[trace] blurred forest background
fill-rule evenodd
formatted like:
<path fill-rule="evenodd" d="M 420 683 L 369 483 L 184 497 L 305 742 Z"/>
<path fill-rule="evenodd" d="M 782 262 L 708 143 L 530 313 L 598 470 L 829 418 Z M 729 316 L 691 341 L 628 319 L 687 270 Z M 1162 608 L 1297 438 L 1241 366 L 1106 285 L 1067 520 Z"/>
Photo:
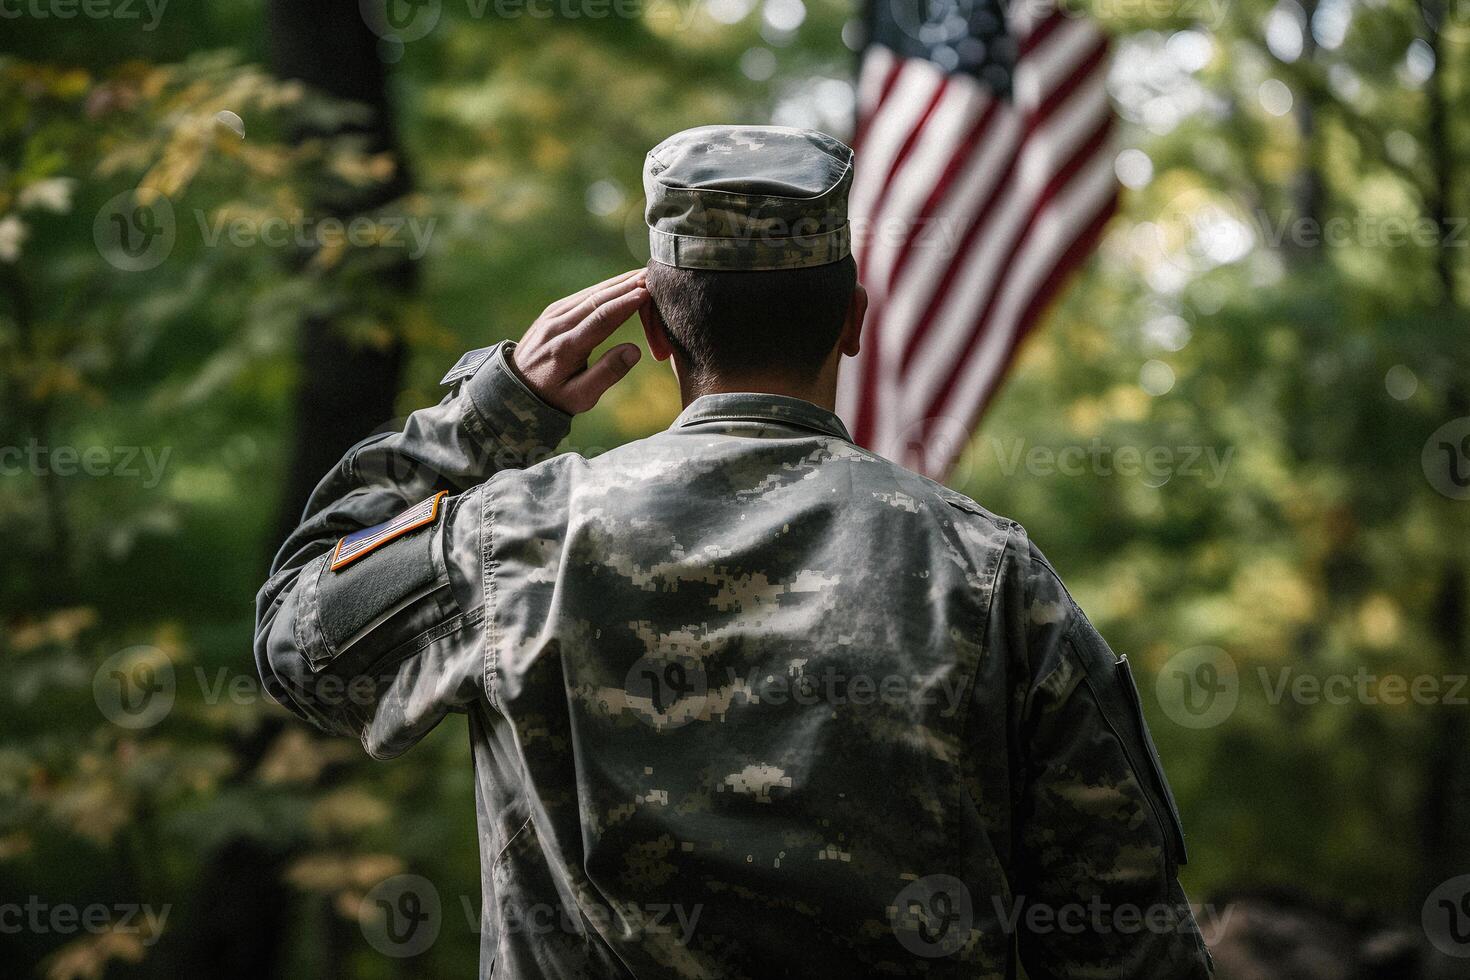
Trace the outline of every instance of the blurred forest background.
<path fill-rule="evenodd" d="M 426 0 L 416 4 L 282 0 L 0 0 L 0 605 L 0 903 L 41 905 L 40 928 L 0 919 L 0 972 L 15 976 L 413 976 L 472 975 L 477 959 L 478 866 L 467 736 L 453 720 L 401 762 L 372 764 L 353 743 L 321 739 L 261 697 L 250 653 L 253 595 L 306 490 L 350 442 L 439 397 L 436 381 L 462 350 L 518 335 L 549 300 L 646 260 L 639 178 L 642 154 L 665 135 L 694 123 L 774 121 L 850 136 L 856 12 L 847 0 Z M 1449 0 L 1076 0 L 1116 36 L 1110 87 L 1125 124 L 1116 163 L 1126 196 L 1102 248 L 1031 340 L 951 483 L 1029 528 L 1114 648 L 1131 656 L 1190 838 L 1184 884 L 1195 901 L 1271 885 L 1441 947 L 1465 940 L 1432 917 L 1470 867 L 1467 570 L 1470 566 L 1470 268 L 1470 8 Z M 589 454 L 663 428 L 679 408 L 672 378 L 649 359 L 574 428 L 569 447 Z M 366 893 L 399 872 L 429 879 L 444 907 L 437 942 L 413 957 L 383 956 L 361 918 Z M 43 911 L 102 904 L 93 928 Z"/>

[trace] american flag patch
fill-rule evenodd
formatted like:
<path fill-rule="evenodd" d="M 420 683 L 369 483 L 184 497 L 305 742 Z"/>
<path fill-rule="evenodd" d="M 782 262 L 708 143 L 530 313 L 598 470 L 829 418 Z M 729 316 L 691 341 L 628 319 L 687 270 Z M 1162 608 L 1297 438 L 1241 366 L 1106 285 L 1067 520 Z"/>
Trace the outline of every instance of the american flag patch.
<path fill-rule="evenodd" d="M 490 358 L 495 352 L 498 345 L 474 350 L 464 354 L 441 380 L 440 385 L 451 385 L 463 380 L 475 374 Z"/>
<path fill-rule="evenodd" d="M 359 530 L 342 538 L 335 549 L 330 567 L 335 573 L 384 544 L 421 527 L 436 521 L 440 500 L 447 495 L 447 491 L 443 491 L 411 507 L 387 522 Z"/>

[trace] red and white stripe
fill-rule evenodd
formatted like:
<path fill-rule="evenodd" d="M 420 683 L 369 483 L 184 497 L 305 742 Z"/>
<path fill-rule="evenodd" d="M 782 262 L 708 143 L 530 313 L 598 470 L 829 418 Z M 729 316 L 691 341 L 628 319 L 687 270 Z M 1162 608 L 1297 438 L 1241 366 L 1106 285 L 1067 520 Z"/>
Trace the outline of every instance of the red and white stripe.
<path fill-rule="evenodd" d="M 861 280 L 869 290 L 870 306 L 862 353 L 843 370 L 838 407 L 858 443 L 938 479 L 947 475 L 1023 339 L 1068 276 L 1090 253 L 1118 202 L 1108 143 L 1113 119 L 1105 87 L 1107 38 L 1093 22 L 1052 10 L 1030 20 L 1035 2 L 1020 2 L 1008 26 L 1019 45 L 1011 100 L 999 99 L 969 75 L 948 75 L 925 59 L 904 59 L 877 45 L 864 54 L 858 81 L 857 163 L 850 203 Z"/>

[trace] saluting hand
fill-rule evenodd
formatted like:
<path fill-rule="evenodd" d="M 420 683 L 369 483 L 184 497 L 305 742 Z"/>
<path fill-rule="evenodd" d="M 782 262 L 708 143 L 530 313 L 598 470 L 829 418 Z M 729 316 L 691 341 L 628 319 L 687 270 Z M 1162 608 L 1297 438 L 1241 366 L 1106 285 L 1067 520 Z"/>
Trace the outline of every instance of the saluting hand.
<path fill-rule="evenodd" d="M 621 344 L 607 351 L 594 365 L 588 366 L 590 353 L 648 300 L 645 269 L 639 267 L 551 303 L 530 327 L 513 352 L 512 362 L 528 386 L 545 402 L 571 415 L 592 409 L 603 393 L 624 377 L 641 356 L 641 349 L 633 343 Z"/>

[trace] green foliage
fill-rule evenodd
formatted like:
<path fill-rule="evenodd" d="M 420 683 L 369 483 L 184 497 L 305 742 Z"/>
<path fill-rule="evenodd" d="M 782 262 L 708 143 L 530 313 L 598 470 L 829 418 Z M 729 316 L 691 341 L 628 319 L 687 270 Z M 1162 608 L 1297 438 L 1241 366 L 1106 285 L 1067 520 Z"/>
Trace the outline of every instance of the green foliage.
<path fill-rule="evenodd" d="M 1281 882 L 1412 921 L 1425 886 L 1448 873 L 1423 863 L 1426 801 L 1443 787 L 1439 719 L 1464 705 L 1393 702 L 1392 678 L 1422 679 L 1447 696 L 1466 672 L 1464 622 L 1447 630 L 1441 610 L 1446 583 L 1464 558 L 1467 511 L 1428 480 L 1420 455 L 1435 429 L 1466 412 L 1463 388 L 1470 362 L 1465 311 L 1464 156 L 1440 173 L 1429 123 L 1431 85 L 1463 107 L 1465 36 L 1445 31 L 1440 74 L 1415 80 L 1405 66 L 1406 50 L 1426 30 L 1412 6 L 1355 7 L 1342 45 L 1292 59 L 1265 44 L 1270 4 L 1230 4 L 1217 32 L 1174 35 L 1162 25 L 1130 23 L 1121 38 L 1114 88 L 1129 126 L 1128 143 L 1148 153 L 1153 178 L 1130 195 L 1097 260 L 1030 345 L 966 459 L 964 489 L 1027 526 L 1118 651 L 1129 654 L 1156 686 L 1144 697 L 1191 836 L 1193 858 L 1184 882 L 1197 897 L 1237 882 Z M 1175 697 L 1170 657 L 1203 645 L 1224 650 L 1238 670 L 1239 705 L 1215 726 L 1195 730 L 1176 723 L 1162 703 Z M 1074 476 L 1015 463 L 1016 447 L 1061 451 L 1101 445 L 1103 463 Z M 1160 452 L 1156 472 L 1118 473 L 1118 449 Z M 1283 116 L 1267 110 L 1264 83 L 1284 80 L 1296 104 Z M 1349 692 L 1345 699 L 1292 691 L 1302 674 Z M 1162 51 L 1150 79 L 1128 59 Z M 1447 232 L 1435 227 L 1436 198 L 1446 190 Z M 1440 261 L 1459 289 L 1446 296 Z"/>

